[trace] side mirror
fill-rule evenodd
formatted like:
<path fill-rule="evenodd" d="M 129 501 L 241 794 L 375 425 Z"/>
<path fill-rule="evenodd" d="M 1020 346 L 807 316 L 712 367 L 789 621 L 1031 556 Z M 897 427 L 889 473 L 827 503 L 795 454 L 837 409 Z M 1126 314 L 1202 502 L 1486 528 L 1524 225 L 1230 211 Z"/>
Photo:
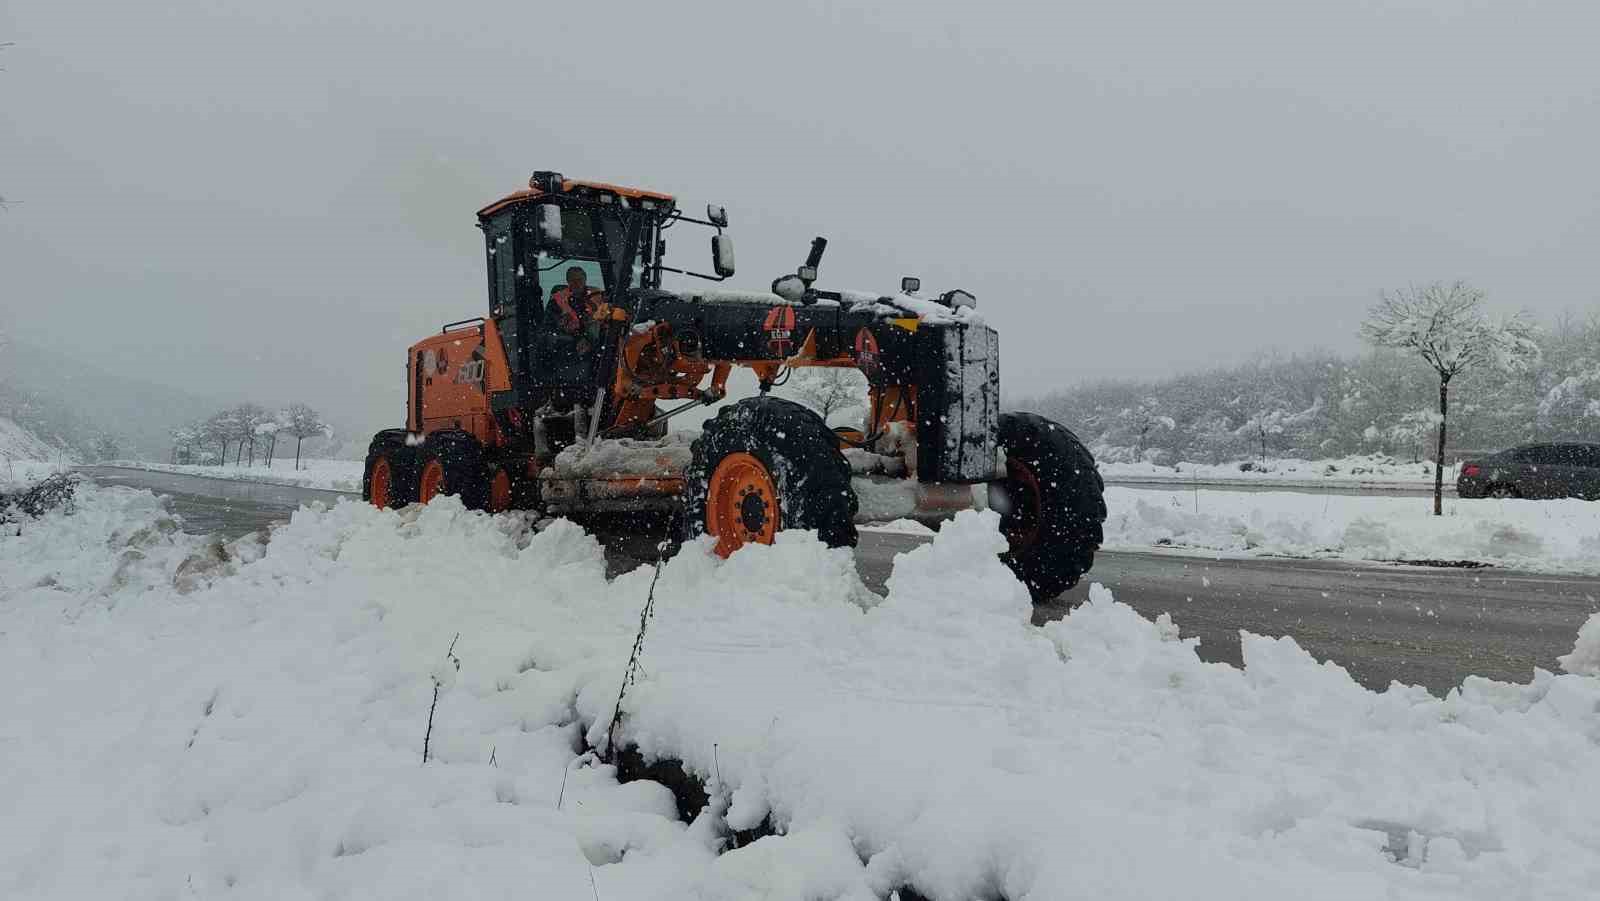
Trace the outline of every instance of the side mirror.
<path fill-rule="evenodd" d="M 725 207 L 721 206 L 708 204 L 707 209 L 707 219 L 715 226 L 719 228 L 724 228 L 728 226 L 728 220 Z"/>
<path fill-rule="evenodd" d="M 726 278 L 732 276 L 735 272 L 735 256 L 733 242 L 730 235 L 718 234 L 712 237 L 711 241 L 713 268 L 719 278 Z"/>
<path fill-rule="evenodd" d="M 562 225 L 561 210 L 556 204 L 548 203 L 540 206 L 540 214 L 541 230 L 544 238 L 549 241 L 558 242 L 562 239 Z"/>
<path fill-rule="evenodd" d="M 977 302 L 975 296 L 964 290 L 957 289 L 943 294 L 941 298 L 945 305 L 953 309 L 961 307 L 976 308 Z"/>
<path fill-rule="evenodd" d="M 816 281 L 818 277 L 818 271 L 816 266 L 805 265 L 798 268 L 796 277 L 800 279 L 804 284 L 808 285 Z"/>
<path fill-rule="evenodd" d="M 772 293 L 792 303 L 797 303 L 801 302 L 807 290 L 807 286 L 801 276 L 792 274 L 779 277 L 772 282 L 771 289 Z"/>
<path fill-rule="evenodd" d="M 910 295 L 918 292 L 921 286 L 920 279 L 916 277 L 907 276 L 901 278 L 900 287 L 901 293 Z"/>

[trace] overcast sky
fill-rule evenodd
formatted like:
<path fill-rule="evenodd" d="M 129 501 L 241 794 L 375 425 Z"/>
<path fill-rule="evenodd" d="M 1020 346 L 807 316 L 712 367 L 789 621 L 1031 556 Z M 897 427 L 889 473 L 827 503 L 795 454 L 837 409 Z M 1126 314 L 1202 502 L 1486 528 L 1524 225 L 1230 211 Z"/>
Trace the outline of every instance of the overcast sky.
<path fill-rule="evenodd" d="M 1355 350 L 1357 322 L 1380 288 L 1462 277 L 1486 289 L 1494 303 L 1547 315 L 1600 305 L 1600 52 L 1600 3 L 1125 0 L 1101 3 L 880 3 L 870 10 L 803 2 L 395 2 L 163 0 L 159 3 L 8 0 L 0 12 L 0 132 L 0 195 L 23 202 L 0 214 L 0 328 L 140 378 L 274 404 L 303 398 L 363 428 L 401 420 L 404 346 L 449 321 L 485 311 L 483 255 L 472 212 L 544 168 L 675 193 L 688 209 L 728 205 L 743 285 L 762 286 L 800 261 L 813 234 L 831 238 L 822 285 L 888 290 L 913 273 L 930 289 L 967 287 L 1002 334 L 1005 389 L 1014 396 L 1089 377 L 1156 374 L 1240 360 L 1258 348 Z M 700 234 L 673 247 L 677 263 L 709 265 Z"/>

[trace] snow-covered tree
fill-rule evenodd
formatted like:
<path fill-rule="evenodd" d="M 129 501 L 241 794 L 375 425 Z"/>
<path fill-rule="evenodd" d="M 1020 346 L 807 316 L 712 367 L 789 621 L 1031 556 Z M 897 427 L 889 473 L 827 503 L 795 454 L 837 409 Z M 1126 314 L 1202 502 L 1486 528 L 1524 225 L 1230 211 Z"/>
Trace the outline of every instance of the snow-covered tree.
<path fill-rule="evenodd" d="M 270 468 L 276 444 L 277 436 L 283 426 L 279 417 L 273 418 L 256 426 L 255 435 L 256 440 L 265 443 L 266 447 L 263 454 L 267 467 Z"/>
<path fill-rule="evenodd" d="M 175 464 L 191 462 L 195 454 L 196 448 L 205 438 L 204 427 L 202 423 L 188 423 L 171 428 L 168 433 L 172 443 L 170 462 Z"/>
<path fill-rule="evenodd" d="M 859 370 L 830 367 L 806 367 L 793 370 L 786 383 L 777 392 L 817 412 L 831 426 L 836 415 L 861 409 L 863 415 L 857 419 L 864 420 L 868 386 L 866 378 Z"/>
<path fill-rule="evenodd" d="M 1482 309 L 1484 293 L 1461 282 L 1448 285 L 1437 283 L 1383 295 L 1362 326 L 1362 336 L 1374 345 L 1409 351 L 1421 357 L 1438 375 L 1438 420 L 1434 512 L 1442 516 L 1443 468 L 1447 438 L 1450 382 L 1465 371 L 1482 368 L 1506 372 L 1524 372 L 1540 355 L 1533 325 L 1519 316 L 1493 318 Z"/>
<path fill-rule="evenodd" d="M 1156 449 L 1148 447 L 1152 434 L 1176 429 L 1176 420 L 1161 412 L 1159 399 L 1151 395 L 1141 400 L 1137 405 L 1123 408 L 1116 417 L 1126 440 L 1131 439 L 1134 445 L 1134 460 L 1145 461 L 1148 454 Z"/>
<path fill-rule="evenodd" d="M 302 402 L 291 405 L 280 413 L 281 431 L 296 438 L 295 469 L 299 470 L 301 445 L 305 438 L 327 435 L 330 430 L 317 411 Z"/>
<path fill-rule="evenodd" d="M 121 456 L 119 444 L 115 437 L 108 434 L 100 434 L 94 438 L 91 444 L 91 451 L 92 459 L 98 462 L 116 460 Z"/>
<path fill-rule="evenodd" d="M 272 420 L 272 415 L 260 405 L 252 403 L 244 403 L 232 408 L 228 412 L 228 420 L 231 424 L 233 432 L 231 437 L 239 443 L 235 461 L 237 466 L 248 447 L 250 456 L 249 465 L 253 464 L 259 428 Z"/>
<path fill-rule="evenodd" d="M 208 418 L 201 424 L 201 434 L 204 444 L 216 443 L 221 451 L 218 460 L 218 466 L 226 463 L 228 447 L 238 431 L 232 410 L 221 410 Z"/>

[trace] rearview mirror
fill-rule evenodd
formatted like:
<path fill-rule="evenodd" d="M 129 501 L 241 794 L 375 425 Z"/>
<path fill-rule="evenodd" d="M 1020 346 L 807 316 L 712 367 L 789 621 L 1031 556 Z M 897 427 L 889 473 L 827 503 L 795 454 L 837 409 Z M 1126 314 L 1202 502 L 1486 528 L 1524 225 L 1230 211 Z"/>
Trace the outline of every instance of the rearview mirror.
<path fill-rule="evenodd" d="M 562 238 L 562 222 L 560 208 L 555 204 L 544 204 L 540 206 L 541 230 L 543 235 L 548 241 L 559 242 Z"/>
<path fill-rule="evenodd" d="M 725 207 L 721 206 L 708 204 L 707 209 L 707 219 L 713 225 L 719 228 L 724 228 L 728 226 L 728 220 Z"/>
<path fill-rule="evenodd" d="M 734 248 L 731 236 L 719 234 L 712 237 L 711 241 L 713 264 L 713 268 L 718 277 L 725 278 L 732 276 L 735 271 L 735 259 Z"/>
<path fill-rule="evenodd" d="M 779 277 L 772 282 L 771 289 L 773 294 L 793 303 L 800 303 L 806 292 L 806 285 L 800 276 L 791 274 Z"/>

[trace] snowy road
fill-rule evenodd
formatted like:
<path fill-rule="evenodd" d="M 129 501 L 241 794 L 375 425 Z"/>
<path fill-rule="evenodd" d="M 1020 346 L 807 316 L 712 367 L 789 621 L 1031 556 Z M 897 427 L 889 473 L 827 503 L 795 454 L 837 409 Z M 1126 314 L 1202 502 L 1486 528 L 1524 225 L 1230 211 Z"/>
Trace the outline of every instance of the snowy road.
<path fill-rule="evenodd" d="M 1588 615 L 1600 607 L 1600 580 L 1590 577 L 1547 576 L 1496 569 L 1471 570 L 1422 568 L 1290 559 L 1221 559 L 1166 552 L 1101 552 L 1092 575 L 1147 617 L 1170 611 L 1186 635 L 1200 636 L 1202 658 L 1236 664 L 1240 662 L 1239 628 L 1268 636 L 1289 635 L 1320 659 L 1330 659 L 1347 668 L 1362 685 L 1380 689 L 1393 679 L 1423 685 L 1440 694 L 1470 674 L 1527 682 L 1535 666 L 1556 669 L 1555 657 L 1571 650 L 1573 635 Z M 346 493 L 106 467 L 88 467 L 81 471 L 103 484 L 145 488 L 171 496 L 173 507 L 193 531 L 239 535 L 286 519 L 294 508 L 313 501 L 333 502 Z M 863 532 L 856 559 L 864 581 L 880 592 L 895 555 L 928 540 L 917 536 Z M 649 542 L 609 542 L 612 571 L 626 571 L 649 557 Z M 1059 618 L 1087 593 L 1087 582 L 1038 612 L 1036 621 Z"/>

